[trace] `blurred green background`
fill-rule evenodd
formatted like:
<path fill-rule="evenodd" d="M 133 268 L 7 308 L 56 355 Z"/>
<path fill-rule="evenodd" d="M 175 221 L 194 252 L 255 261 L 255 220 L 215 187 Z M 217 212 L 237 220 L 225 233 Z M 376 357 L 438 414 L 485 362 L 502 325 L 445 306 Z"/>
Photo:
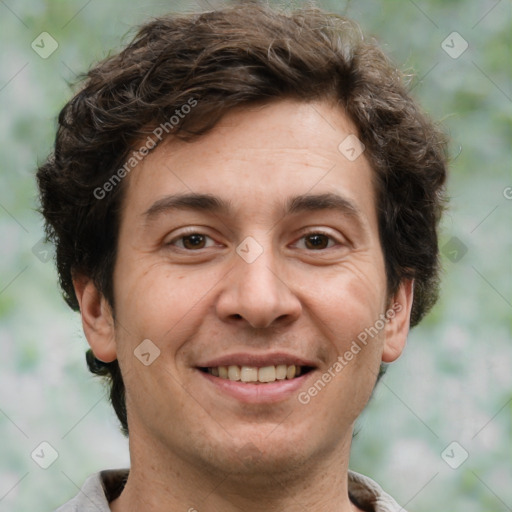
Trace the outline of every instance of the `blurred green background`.
<path fill-rule="evenodd" d="M 327 1 L 317 4 L 356 19 L 366 32 L 373 34 L 399 66 L 414 73 L 408 86 L 433 118 L 440 121 L 451 138 L 452 165 L 449 186 L 451 205 L 443 223 L 441 237 L 444 271 L 442 297 L 432 313 L 411 333 L 405 354 L 390 368 L 358 424 L 350 467 L 374 478 L 410 512 L 445 510 L 465 512 L 512 510 L 512 313 L 512 177 L 510 156 L 512 105 L 511 50 L 511 4 L 507 1 Z M 77 0 L 20 1 L 4 0 L 0 2 L 0 113 L 1 140 L 0 235 L 1 244 L 0 275 L 0 495 L 0 511 L 52 510 L 75 495 L 87 476 L 98 470 L 129 465 L 127 441 L 122 437 L 100 381 L 87 372 L 84 355 L 87 346 L 77 314 L 70 312 L 60 297 L 50 249 L 42 244 L 42 223 L 38 214 L 34 171 L 51 149 L 58 112 L 72 93 L 70 84 L 96 61 L 121 48 L 129 39 L 133 25 L 170 11 L 209 9 L 220 2 Z M 45 440 L 57 450 L 58 459 L 46 470 L 35 463 L 30 454 Z M 47 35 L 42 49 L 40 33 L 47 32 L 59 46 L 49 57 L 53 42 Z"/>

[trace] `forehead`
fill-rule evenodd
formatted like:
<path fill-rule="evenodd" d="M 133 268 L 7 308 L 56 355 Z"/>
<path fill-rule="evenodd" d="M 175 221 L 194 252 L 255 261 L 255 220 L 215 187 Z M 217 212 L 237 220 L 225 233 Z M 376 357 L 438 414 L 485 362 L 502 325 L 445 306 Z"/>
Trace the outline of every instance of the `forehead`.
<path fill-rule="evenodd" d="M 234 208 L 251 205 L 262 214 L 282 209 L 282 203 L 289 203 L 290 197 L 312 193 L 338 193 L 367 212 L 375 210 L 372 180 L 373 173 L 363 153 L 355 159 L 351 157 L 362 148 L 358 146 L 357 129 L 339 106 L 327 101 L 305 103 L 294 100 L 281 100 L 266 104 L 247 106 L 228 112 L 210 132 L 191 142 L 168 138 L 139 163 L 130 175 L 125 203 L 131 211 L 147 212 L 156 201 L 164 201 L 166 196 L 172 194 L 209 193 L 224 199 Z"/>

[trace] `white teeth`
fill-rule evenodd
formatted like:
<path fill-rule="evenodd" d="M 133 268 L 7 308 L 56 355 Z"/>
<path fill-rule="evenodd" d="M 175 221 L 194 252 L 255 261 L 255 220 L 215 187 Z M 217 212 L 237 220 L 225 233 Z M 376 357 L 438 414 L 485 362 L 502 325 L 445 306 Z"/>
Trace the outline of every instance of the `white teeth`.
<path fill-rule="evenodd" d="M 232 365 L 228 367 L 228 376 L 229 380 L 235 381 L 239 381 L 241 378 L 241 372 L 240 367 L 239 367 L 235 365 Z"/>
<path fill-rule="evenodd" d="M 287 365 L 277 365 L 276 368 L 276 379 L 278 380 L 282 380 L 286 378 L 287 370 Z"/>
<path fill-rule="evenodd" d="M 241 368 L 241 380 L 244 382 L 254 382 L 258 381 L 258 368 L 255 367 L 243 366 Z"/>
<path fill-rule="evenodd" d="M 251 382 L 258 382 L 265 383 L 274 382 L 277 380 L 292 379 L 301 375 L 301 366 L 287 365 L 281 365 L 261 367 L 241 366 L 233 365 L 208 368 L 208 373 L 217 377 L 234 381 Z"/>
<path fill-rule="evenodd" d="M 276 380 L 276 367 L 274 366 L 269 366 L 265 367 L 259 368 L 258 373 L 258 380 L 261 382 L 272 382 Z"/>
<path fill-rule="evenodd" d="M 296 370 L 295 365 L 290 365 L 292 366 L 288 366 L 286 375 L 287 379 L 293 379 L 295 376 Z"/>

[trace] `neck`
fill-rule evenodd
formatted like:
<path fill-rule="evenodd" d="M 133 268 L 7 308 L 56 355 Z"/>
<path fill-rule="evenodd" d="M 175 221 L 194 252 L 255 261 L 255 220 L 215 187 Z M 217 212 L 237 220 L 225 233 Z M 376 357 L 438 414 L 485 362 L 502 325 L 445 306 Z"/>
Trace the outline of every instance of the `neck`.
<path fill-rule="evenodd" d="M 175 455 L 165 457 L 162 448 L 149 449 L 143 444 L 130 439 L 131 470 L 126 485 L 121 495 L 110 504 L 111 512 L 134 512 L 140 510 L 151 512 L 160 512 L 172 510 L 181 510 L 191 512 L 240 512 L 254 512 L 264 510 L 268 512 L 292 512 L 300 508 L 306 510 L 321 510 L 325 512 L 351 512 L 360 510 L 350 503 L 348 495 L 348 464 L 351 437 L 351 434 L 333 450 L 320 454 L 285 470 L 274 470 L 270 461 L 251 462 L 230 472 L 193 464 Z"/>

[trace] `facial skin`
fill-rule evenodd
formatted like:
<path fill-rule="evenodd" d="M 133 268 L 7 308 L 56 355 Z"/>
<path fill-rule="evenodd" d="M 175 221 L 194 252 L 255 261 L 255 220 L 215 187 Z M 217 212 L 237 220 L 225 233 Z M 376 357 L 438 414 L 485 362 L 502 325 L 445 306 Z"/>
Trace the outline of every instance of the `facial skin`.
<path fill-rule="evenodd" d="M 86 336 L 97 358 L 106 361 L 118 359 L 126 387 L 131 459 L 131 472 L 124 492 L 110 505 L 113 511 L 147 510 L 260 511 L 318 510 L 327 512 L 357 510 L 348 500 L 347 471 L 353 425 L 371 395 L 381 361 L 391 362 L 399 356 L 406 342 L 412 298 L 412 282 L 404 281 L 394 297 L 387 296 L 384 260 L 379 240 L 372 170 L 364 155 L 350 162 L 337 148 L 356 129 L 339 108 L 325 101 L 308 104 L 286 99 L 229 112 L 212 131 L 192 144 L 170 139 L 153 150 L 128 176 L 114 275 L 115 321 L 106 302 L 85 276 L 75 280 Z M 279 353 L 300 357 L 316 366 L 292 393 L 272 401 L 246 402 L 223 391 L 196 367 L 201 364 L 231 354 L 265 355 Z M 396 302 L 402 309 L 306 406 L 297 399 L 300 392 L 307 391 L 349 348 L 360 333 L 373 325 Z M 212 194 L 230 203 L 230 212 L 164 208 L 162 200 L 173 194 Z M 288 200 L 296 196 L 328 193 L 340 195 L 353 208 L 308 210 L 284 214 Z M 135 348 L 147 338 L 160 349 L 160 355 L 147 367 L 134 355 Z M 263 252 L 250 264 L 236 252 L 239 247 Z M 239 246 L 249 236 L 258 244 Z M 194 233 L 205 237 L 179 238 Z M 321 232 L 328 237 L 310 237 Z"/>

